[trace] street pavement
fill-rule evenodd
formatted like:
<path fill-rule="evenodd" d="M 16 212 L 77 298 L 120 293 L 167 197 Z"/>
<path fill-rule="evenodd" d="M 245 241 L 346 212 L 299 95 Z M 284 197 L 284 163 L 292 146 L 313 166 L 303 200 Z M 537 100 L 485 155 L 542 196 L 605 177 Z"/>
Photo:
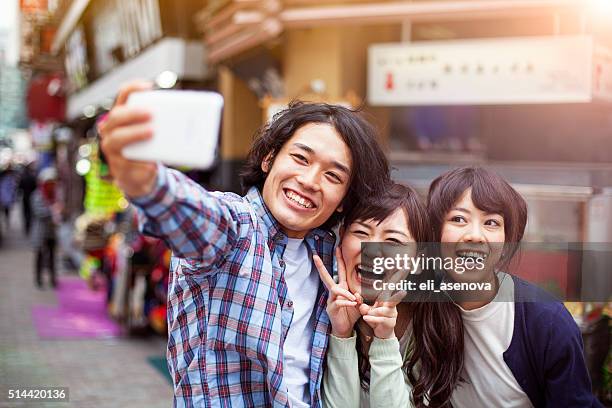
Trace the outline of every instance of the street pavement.
<path fill-rule="evenodd" d="M 46 285 L 42 291 L 34 286 L 33 255 L 28 242 L 24 237 L 19 222 L 19 210 L 13 212 L 10 231 L 5 231 L 3 243 L 0 247 L 0 389 L 5 394 L 8 387 L 69 387 L 69 402 L 7 401 L 7 395 L 0 395 L 0 407 L 59 407 L 76 407 L 80 408 L 99 407 L 172 407 L 172 388 L 168 381 L 147 362 L 147 358 L 165 356 L 166 340 L 155 336 L 143 339 L 131 339 L 127 338 L 96 340 L 40 340 L 33 325 L 31 309 L 33 305 L 57 305 L 57 300 L 53 289 Z M 59 276 L 69 274 L 58 267 Z"/>

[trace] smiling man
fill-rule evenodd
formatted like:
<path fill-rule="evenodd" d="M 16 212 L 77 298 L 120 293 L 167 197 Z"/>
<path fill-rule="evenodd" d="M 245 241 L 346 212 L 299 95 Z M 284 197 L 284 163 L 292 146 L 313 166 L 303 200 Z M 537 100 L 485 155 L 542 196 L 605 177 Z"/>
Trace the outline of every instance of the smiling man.
<path fill-rule="evenodd" d="M 312 265 L 312 253 L 318 253 L 330 271 L 335 237 L 330 228 L 337 224 L 341 213 L 359 204 L 360 198 L 375 194 L 389 179 L 388 163 L 376 140 L 374 130 L 360 115 L 342 107 L 323 104 L 293 104 L 259 132 L 250 151 L 242 180 L 247 192 L 244 198 L 232 193 L 209 192 L 180 173 L 152 163 L 129 161 L 120 154 L 125 145 L 151 138 L 150 115 L 145 111 L 124 105 L 130 92 L 148 88 L 146 84 L 132 84 L 123 88 L 107 119 L 100 127 L 102 146 L 113 177 L 139 210 L 144 231 L 165 240 L 173 251 L 168 311 L 169 326 L 168 363 L 174 383 L 174 405 L 182 407 L 234 406 L 319 407 L 322 371 L 330 326 L 326 310 L 327 293 Z"/>

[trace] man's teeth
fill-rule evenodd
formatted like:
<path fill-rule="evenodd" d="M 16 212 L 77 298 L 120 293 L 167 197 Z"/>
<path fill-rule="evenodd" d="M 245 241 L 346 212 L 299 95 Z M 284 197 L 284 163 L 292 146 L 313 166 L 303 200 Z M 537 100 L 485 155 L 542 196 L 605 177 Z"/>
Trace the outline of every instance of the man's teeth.
<path fill-rule="evenodd" d="M 294 191 L 287 190 L 286 195 L 291 200 L 305 208 L 312 208 L 313 206 L 312 202 L 309 200 L 293 192 Z"/>
<path fill-rule="evenodd" d="M 475 258 L 479 258 L 486 259 L 488 255 L 479 252 L 465 251 L 461 251 L 457 252 L 457 254 L 458 256 L 466 258 L 468 257 Z"/>

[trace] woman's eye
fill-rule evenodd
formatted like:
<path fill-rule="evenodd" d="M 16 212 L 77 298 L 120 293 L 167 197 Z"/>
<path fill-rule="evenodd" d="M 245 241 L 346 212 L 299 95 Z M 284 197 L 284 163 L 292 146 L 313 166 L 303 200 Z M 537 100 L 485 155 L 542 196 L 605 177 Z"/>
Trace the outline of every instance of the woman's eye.
<path fill-rule="evenodd" d="M 501 226 L 501 222 L 497 220 L 493 219 L 492 219 L 485 221 L 485 225 L 494 226 Z"/>
<path fill-rule="evenodd" d="M 392 238 L 387 238 L 387 241 L 392 243 L 395 244 L 402 244 L 402 241 L 398 240 L 400 239 Z"/>
<path fill-rule="evenodd" d="M 338 183 L 342 183 L 342 181 L 340 177 L 335 173 L 331 172 L 328 172 L 327 174 L 334 182 Z"/>
<path fill-rule="evenodd" d="M 354 229 L 353 234 L 363 236 L 367 236 L 367 233 L 365 231 L 361 230 L 355 230 Z"/>
<path fill-rule="evenodd" d="M 455 216 L 451 217 L 450 221 L 459 223 L 464 222 L 465 222 L 465 218 L 457 215 L 458 216 Z"/>
<path fill-rule="evenodd" d="M 295 153 L 291 155 L 298 161 L 305 163 L 307 163 L 308 162 L 306 158 L 303 155 Z"/>

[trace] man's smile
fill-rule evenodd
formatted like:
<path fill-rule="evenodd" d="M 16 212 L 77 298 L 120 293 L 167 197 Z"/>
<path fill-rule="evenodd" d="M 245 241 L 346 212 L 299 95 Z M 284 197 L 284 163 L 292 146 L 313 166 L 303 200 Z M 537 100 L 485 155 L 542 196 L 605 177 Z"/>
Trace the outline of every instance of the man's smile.
<path fill-rule="evenodd" d="M 303 209 L 314 209 L 317 207 L 312 200 L 304 195 L 294 190 L 287 188 L 283 189 L 283 191 L 285 196 L 291 203 L 296 205 Z"/>

